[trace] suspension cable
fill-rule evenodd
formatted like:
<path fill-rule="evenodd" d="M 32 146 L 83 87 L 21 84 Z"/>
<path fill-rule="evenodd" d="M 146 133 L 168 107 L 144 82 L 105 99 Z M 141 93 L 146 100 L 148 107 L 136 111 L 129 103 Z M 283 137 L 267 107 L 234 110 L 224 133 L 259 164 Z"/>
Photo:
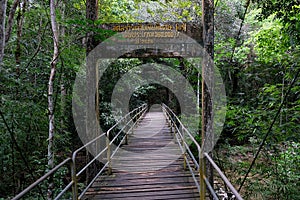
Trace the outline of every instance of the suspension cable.
<path fill-rule="evenodd" d="M 230 59 L 230 63 L 232 62 L 234 54 L 235 54 L 235 51 L 238 45 L 238 41 L 240 40 L 241 30 L 242 32 L 242 27 L 243 27 L 247 12 L 250 4 L 250 0 L 247 0 L 245 7 L 245 10 L 243 16 L 242 21 L 240 25 L 236 40 L 235 45 L 234 45 Z"/>
<path fill-rule="evenodd" d="M 283 99 L 271 124 L 260 145 L 250 166 L 238 190 L 239 193 L 242 188 L 246 180 L 254 165 L 256 160 L 257 160 L 258 156 L 262 149 L 266 141 L 266 140 L 271 132 L 274 125 L 278 117 L 279 116 L 289 94 L 298 77 L 300 72 L 300 68 L 299 68 L 294 78 L 289 86 L 288 90 Z"/>

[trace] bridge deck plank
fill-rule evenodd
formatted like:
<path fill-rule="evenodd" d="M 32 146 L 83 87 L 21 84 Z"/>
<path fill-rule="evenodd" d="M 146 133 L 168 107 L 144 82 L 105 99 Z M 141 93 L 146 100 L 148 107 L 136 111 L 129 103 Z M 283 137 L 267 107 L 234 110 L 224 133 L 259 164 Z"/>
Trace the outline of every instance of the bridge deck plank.
<path fill-rule="evenodd" d="M 125 152 L 117 153 L 113 160 L 113 175 L 99 177 L 93 185 L 87 192 L 84 199 L 96 200 L 99 199 L 120 199 L 141 200 L 178 199 L 182 200 L 186 199 L 190 200 L 199 199 L 199 194 L 196 186 L 189 172 L 183 169 L 183 159 L 179 150 L 179 146 L 174 141 L 173 135 L 167 125 L 166 120 L 162 112 L 149 112 L 134 130 L 134 133 L 129 136 L 128 145 L 124 145 L 122 148 L 134 154 L 129 154 Z"/>

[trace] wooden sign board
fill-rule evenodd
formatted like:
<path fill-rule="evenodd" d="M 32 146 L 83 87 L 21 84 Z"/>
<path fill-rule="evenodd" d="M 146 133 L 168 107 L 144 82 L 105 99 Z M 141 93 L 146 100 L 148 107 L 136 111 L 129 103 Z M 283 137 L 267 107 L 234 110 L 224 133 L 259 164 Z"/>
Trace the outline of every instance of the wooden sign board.
<path fill-rule="evenodd" d="M 110 52 L 103 57 L 113 57 L 117 55 L 117 51 L 128 49 L 127 53 L 121 55 L 121 57 L 131 58 L 152 57 L 192 57 L 199 56 L 199 52 L 194 52 L 193 49 L 198 49 L 194 46 L 203 44 L 202 35 L 202 28 L 201 24 L 174 22 L 170 22 L 166 23 L 125 23 L 103 24 L 98 27 L 105 30 L 110 30 L 117 33 L 122 33 L 120 37 L 110 37 L 107 42 L 111 45 L 105 45 L 105 49 L 102 50 Z"/>

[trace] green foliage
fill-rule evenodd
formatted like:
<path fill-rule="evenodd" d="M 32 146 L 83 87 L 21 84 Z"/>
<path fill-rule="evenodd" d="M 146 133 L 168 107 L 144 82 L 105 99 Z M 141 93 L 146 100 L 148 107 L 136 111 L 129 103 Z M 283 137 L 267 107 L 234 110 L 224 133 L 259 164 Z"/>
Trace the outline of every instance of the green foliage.
<path fill-rule="evenodd" d="M 127 1 L 121 0 L 104 0 L 100 2 L 99 9 L 100 10 L 99 19 L 103 22 L 108 23 L 112 23 L 129 22 L 133 21 L 133 17 L 132 17 L 135 6 L 134 1 L 132 0 Z"/>
<path fill-rule="evenodd" d="M 188 21 L 192 21 L 199 22 L 199 16 L 201 16 L 201 7 L 196 2 L 192 1 L 182 0 L 168 1 L 162 0 L 154 1 L 150 1 L 146 0 L 148 1 L 142 1 L 137 4 L 137 10 L 135 13 L 135 18 L 141 21 L 145 21 L 146 18 L 148 22 L 172 21 L 181 21 L 185 22 Z"/>
<path fill-rule="evenodd" d="M 223 134 L 222 135 L 223 139 L 228 141 L 230 143 L 237 144 L 241 144 L 248 143 L 250 138 L 250 137 L 257 136 L 261 136 L 262 131 L 266 128 L 263 121 L 262 120 L 266 114 L 267 113 L 259 113 L 255 110 L 253 110 L 249 107 L 241 106 L 236 105 L 236 106 L 229 105 L 227 110 L 226 117 L 226 122 L 224 126 Z"/>
<path fill-rule="evenodd" d="M 250 6 L 240 36 L 238 34 L 245 9 L 244 1 L 234 0 L 218 1 L 215 16 L 215 63 L 221 71 L 229 98 L 226 121 L 220 142 L 243 146 L 226 147 L 228 152 L 236 157 L 229 161 L 236 177 L 243 177 L 249 165 L 249 161 L 270 125 L 299 67 L 300 56 L 299 45 L 300 21 L 299 0 L 255 0 L 255 7 Z M 39 0 L 28 1 L 29 6 L 25 13 L 22 32 L 20 64 L 16 64 L 17 27 L 15 22 L 10 40 L 6 45 L 4 61 L 0 76 L 0 109 L 4 116 L 0 121 L 0 198 L 9 198 L 33 181 L 31 173 L 38 177 L 46 172 L 47 161 L 46 156 L 48 129 L 47 89 L 52 51 L 52 35 L 49 22 L 49 10 L 47 2 Z M 101 41 L 111 36 L 113 32 L 97 29 L 98 24 L 141 21 L 159 22 L 164 21 L 189 21 L 200 22 L 201 6 L 194 1 L 178 0 L 169 1 L 131 0 L 99 0 L 99 20 L 92 22 L 85 19 L 85 1 L 70 0 L 57 10 L 58 21 L 61 31 L 65 30 L 60 39 L 60 54 L 55 82 L 55 109 L 56 123 L 55 149 L 58 162 L 66 157 L 73 150 L 81 144 L 77 136 L 72 117 L 72 89 L 76 73 L 85 58 L 84 39 L 87 32 L 94 32 L 97 40 Z M 300 82 L 298 78 L 289 95 L 267 141 L 264 153 L 252 172 L 245 196 L 251 199 L 299 199 L 299 170 L 300 93 Z M 100 80 L 100 119 L 101 127 L 107 130 L 115 123 L 110 102 L 112 91 L 120 78 L 134 68 L 139 72 L 142 63 L 163 63 L 177 70 L 183 61 L 185 68 L 180 71 L 190 82 L 196 92 L 198 80 L 198 73 L 194 68 L 191 60 L 167 59 L 119 59 L 110 65 Z M 130 109 L 150 100 L 154 103 L 168 100 L 171 107 L 176 108 L 177 102 L 172 92 L 157 84 L 138 87 L 130 99 Z M 64 168 L 55 175 L 57 187 L 63 187 L 65 179 L 60 179 L 68 170 Z M 189 116 L 181 116 L 196 127 L 200 126 L 194 120 L 190 120 Z M 133 78 L 126 80 L 126 85 L 131 85 L 138 81 Z M 172 78 L 163 76 L 164 81 L 172 83 Z M 170 93 L 171 99 L 165 99 L 164 92 Z M 65 91 L 65 95 L 60 91 L 63 84 Z M 13 1 L 9 0 L 7 5 L 12 6 Z M 43 190 L 48 187 L 44 183 Z M 200 136 L 195 137 L 200 142 Z M 201 63 L 201 59 L 194 62 Z M 15 137 L 17 144 L 13 143 Z"/>
<path fill-rule="evenodd" d="M 300 174 L 299 167 L 300 156 L 299 147 L 299 143 L 287 142 L 283 145 L 279 145 L 273 146 L 272 150 L 270 149 L 266 149 L 267 153 L 264 154 L 264 157 L 261 157 L 252 173 L 256 179 L 253 178 L 249 180 L 249 185 L 248 190 L 245 197 L 248 199 L 254 198 L 257 199 L 277 199 L 290 200 L 299 199 L 299 178 Z"/>
<path fill-rule="evenodd" d="M 290 200 L 299 199 L 299 164 L 298 164 L 300 160 L 299 143 L 295 142 L 286 142 L 279 144 L 268 144 L 263 150 L 252 170 L 249 175 L 247 180 L 241 192 L 244 199 L 276 199 Z M 248 169 L 253 156 L 256 152 L 260 141 L 251 137 L 251 145 L 235 146 L 231 146 L 223 144 L 221 148 L 217 149 L 217 155 L 222 155 L 218 158 L 221 162 L 220 164 L 225 169 L 230 171 L 227 174 L 233 184 L 239 185 L 241 182 L 241 177 L 243 177 Z"/>
<path fill-rule="evenodd" d="M 52 52 L 52 39 L 48 16 L 47 6 L 44 2 L 30 1 L 30 5 L 25 13 L 21 41 L 21 51 L 20 64 L 16 64 L 15 55 L 14 55 L 17 41 L 15 25 L 14 27 L 11 38 L 6 47 L 6 56 L 4 60 L 4 67 L 0 75 L 0 109 L 4 116 L 5 121 L 0 117 L 0 139 L 1 143 L 0 152 L 1 173 L 0 180 L 0 197 L 5 197 L 12 196 L 30 184 L 35 179 L 39 177 L 45 173 L 47 162 L 46 156 L 47 152 L 48 124 L 47 95 L 47 87 L 50 70 L 50 64 Z M 71 98 L 73 83 L 76 71 L 81 63 L 84 59 L 85 52 L 77 38 L 76 29 L 71 26 L 64 26 L 66 34 L 61 37 L 61 47 L 59 62 L 55 84 L 55 90 L 56 138 L 55 149 L 57 156 L 57 162 L 65 158 L 76 146 L 71 145 L 74 131 L 71 111 Z M 68 4 L 65 7 L 64 16 L 60 16 L 58 20 L 61 26 L 66 25 L 68 20 L 75 11 L 73 7 Z M 65 95 L 61 95 L 61 85 L 64 85 L 65 91 Z"/>
<path fill-rule="evenodd" d="M 262 12 L 261 11 L 260 19 L 267 18 L 272 15 L 276 15 L 274 16 L 279 19 L 284 25 L 285 26 L 281 29 L 284 31 L 288 34 L 289 34 L 292 39 L 294 44 L 299 45 L 300 29 L 300 24 L 299 26 L 300 18 L 300 10 L 299 1 L 297 0 L 287 0 L 283 1 L 275 0 L 255 0 L 256 4 L 258 8 L 261 8 Z"/>
<path fill-rule="evenodd" d="M 300 194 L 299 187 L 300 187 L 299 183 L 300 175 L 300 165 L 299 167 L 300 159 L 300 152 L 299 143 L 287 142 L 283 148 L 279 153 L 271 157 L 274 164 L 274 170 L 275 170 L 274 174 L 269 174 L 274 177 L 269 181 L 270 188 L 275 189 L 268 192 L 273 193 L 272 197 L 273 196 L 277 196 L 278 199 L 295 199 L 299 198 Z"/>
<path fill-rule="evenodd" d="M 258 60 L 267 64 L 282 63 L 284 58 L 285 58 L 288 53 L 290 43 L 288 35 L 282 33 L 282 25 L 280 22 L 276 21 L 265 21 L 264 25 L 263 26 L 257 33 L 253 34 L 254 39 L 253 43 L 256 44 L 254 47 L 255 52 L 259 55 Z"/>

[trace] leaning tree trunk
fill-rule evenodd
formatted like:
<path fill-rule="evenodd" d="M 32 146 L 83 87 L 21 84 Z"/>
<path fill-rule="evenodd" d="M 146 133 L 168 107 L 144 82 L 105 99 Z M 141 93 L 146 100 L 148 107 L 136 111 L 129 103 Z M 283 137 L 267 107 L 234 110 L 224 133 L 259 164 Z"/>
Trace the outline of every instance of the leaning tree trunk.
<path fill-rule="evenodd" d="M 48 149 L 48 168 L 51 169 L 54 167 L 54 151 L 53 146 L 55 129 L 54 118 L 54 99 L 53 95 L 54 87 L 54 82 L 56 71 L 57 60 L 59 55 L 59 37 L 58 28 L 56 20 L 55 7 L 55 0 L 50 0 L 50 15 L 51 25 L 53 36 L 53 45 L 54 49 L 53 56 L 51 63 L 50 62 L 51 69 L 48 86 L 48 99 L 49 121 L 49 128 Z M 48 190 L 47 195 L 48 200 L 52 200 L 53 198 L 53 189 L 54 185 L 53 181 L 53 177 L 52 176 L 49 180 Z"/>
<path fill-rule="evenodd" d="M 0 0 L 0 66 L 3 60 L 4 55 L 5 39 L 5 22 L 6 14 L 7 0 Z M 0 69 L 1 71 L 1 67 Z"/>

